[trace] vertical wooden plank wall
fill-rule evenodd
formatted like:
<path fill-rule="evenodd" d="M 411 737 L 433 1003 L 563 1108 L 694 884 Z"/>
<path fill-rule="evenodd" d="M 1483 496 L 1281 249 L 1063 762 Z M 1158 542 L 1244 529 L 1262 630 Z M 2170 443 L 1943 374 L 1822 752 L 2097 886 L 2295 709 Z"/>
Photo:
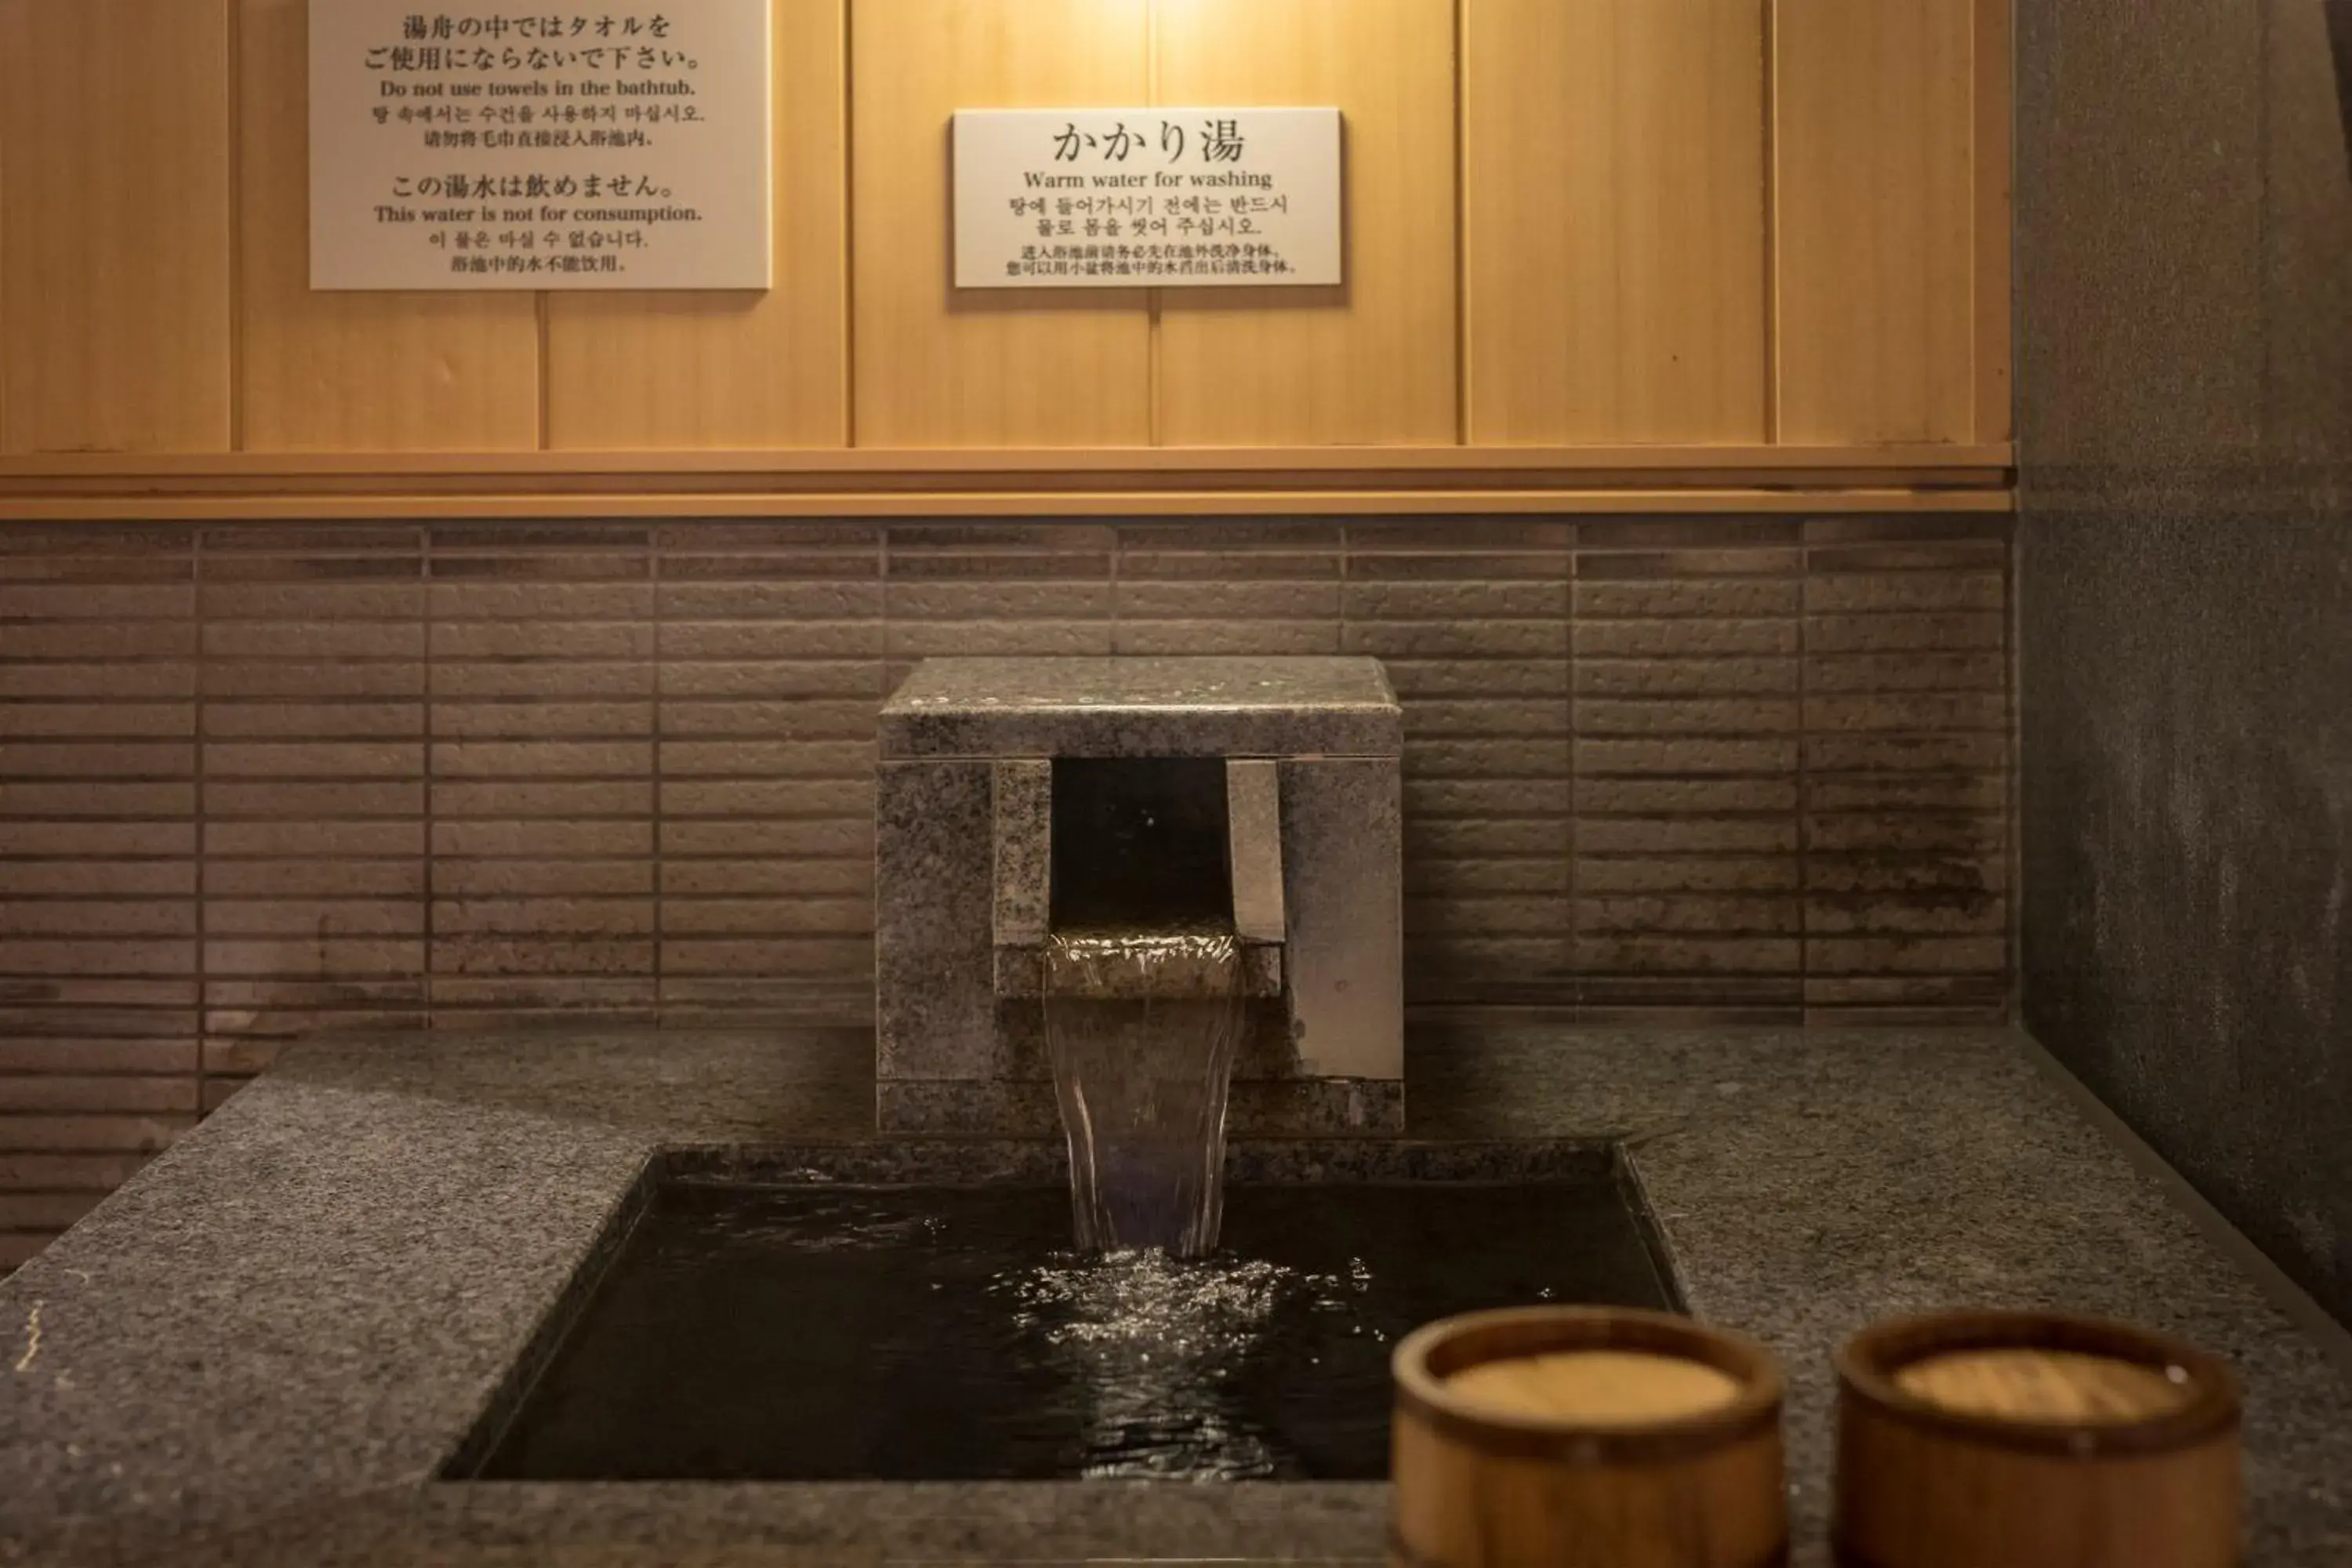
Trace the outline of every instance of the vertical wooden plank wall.
<path fill-rule="evenodd" d="M 1976 426 L 1974 68 L 1975 0 L 1780 0 L 1775 35 L 1779 395 L 1780 438 L 1793 444 L 1856 445 L 1971 438 Z"/>
<path fill-rule="evenodd" d="M 0 291 L 12 304 L 0 354 L 5 416 L 0 451 L 219 451 L 230 445 L 230 29 L 227 0 L 0 0 L 0 182 L 11 209 L 0 230 Z"/>
<path fill-rule="evenodd" d="M 2009 437 L 2008 0 L 776 0 L 778 286 L 767 295 L 312 294 L 307 287 L 305 0 L 0 0 L 0 453 L 1212 446 L 1784 444 L 1855 448 L 1910 442 L 2000 442 Z M 949 286 L 946 117 L 957 107 L 1215 101 L 1339 102 L 1349 114 L 1350 283 L 1337 290 L 955 295 Z"/>
<path fill-rule="evenodd" d="M 772 290 L 762 293 L 551 293 L 546 297 L 547 444 L 551 449 L 837 447 L 848 443 L 845 192 L 845 0 L 776 0 L 772 14 L 774 263 Z"/>
<path fill-rule="evenodd" d="M 1144 446 L 1150 440 L 1149 304 L 1143 289 L 956 294 L 950 289 L 947 120 L 957 108 L 1139 104 L 1148 94 L 1149 0 L 856 0 L 852 21 L 851 70 L 856 441 L 887 447 Z"/>
<path fill-rule="evenodd" d="M 1464 126 L 1468 437 L 1472 445 L 1760 442 L 1768 437 L 1765 47 L 1769 0 L 1465 0 Z"/>
<path fill-rule="evenodd" d="M 1173 446 L 1444 445 L 1455 439 L 1454 0 L 1188 0 L 1155 7 L 1155 102 L 1171 105 L 1335 104 L 1344 110 L 1347 174 L 1347 285 L 1337 289 L 1159 290 L 1160 440 Z"/>
<path fill-rule="evenodd" d="M 313 292 L 309 287 L 308 0 L 241 0 L 238 40 L 239 391 L 242 447 L 260 451 L 530 450 L 540 446 L 540 322 L 533 295 L 493 292 Z"/>

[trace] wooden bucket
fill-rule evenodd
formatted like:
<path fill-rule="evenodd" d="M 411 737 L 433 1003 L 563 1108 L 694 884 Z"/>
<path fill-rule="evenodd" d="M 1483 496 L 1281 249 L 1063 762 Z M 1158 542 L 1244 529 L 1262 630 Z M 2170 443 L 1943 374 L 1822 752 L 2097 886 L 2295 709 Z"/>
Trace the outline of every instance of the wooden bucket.
<path fill-rule="evenodd" d="M 1786 1562 L 1787 1534 L 1780 1419 L 1784 1379 L 1771 1353 L 1756 1342 L 1667 1314 L 1613 1309 L 1538 1308 L 1482 1312 L 1444 1320 L 1409 1335 L 1394 1353 L 1392 1562 L 1403 1568 L 1517 1568 L 1538 1563 L 1570 1568 L 1768 1568 Z"/>
<path fill-rule="evenodd" d="M 2237 1562 L 2240 1403 L 2235 1379 L 2222 1362 L 2188 1343 L 2125 1324 L 2059 1314 L 1964 1312 L 1892 1320 L 1864 1330 L 1839 1353 L 1840 1403 L 1834 1533 L 1841 1568 L 2224 1568 Z"/>

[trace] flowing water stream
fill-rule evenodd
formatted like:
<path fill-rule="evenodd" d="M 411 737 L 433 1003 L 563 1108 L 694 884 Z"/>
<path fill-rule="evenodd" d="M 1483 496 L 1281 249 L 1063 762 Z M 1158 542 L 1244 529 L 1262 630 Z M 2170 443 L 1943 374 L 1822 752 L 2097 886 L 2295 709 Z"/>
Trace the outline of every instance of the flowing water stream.
<path fill-rule="evenodd" d="M 1050 1058 L 1068 1145 L 1076 1244 L 1087 1252 L 1155 1247 L 1176 1257 L 1196 1257 L 1215 1249 L 1222 1222 L 1224 1128 L 1230 1077 L 1248 1018 L 1240 944 L 1231 933 L 1056 934 L 1048 941 L 1045 972 L 1045 1010 Z"/>

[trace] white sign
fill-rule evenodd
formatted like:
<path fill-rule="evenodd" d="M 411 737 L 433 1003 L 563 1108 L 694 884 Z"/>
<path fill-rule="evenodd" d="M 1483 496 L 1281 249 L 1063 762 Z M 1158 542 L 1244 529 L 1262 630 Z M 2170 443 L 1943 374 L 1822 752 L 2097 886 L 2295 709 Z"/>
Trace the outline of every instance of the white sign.
<path fill-rule="evenodd" d="M 310 0 L 310 276 L 317 289 L 766 289 L 772 285 L 770 0 Z"/>
<path fill-rule="evenodd" d="M 961 289 L 993 289 L 1335 285 L 1343 281 L 1341 119 L 1337 108 L 1181 108 L 961 111 L 953 117 L 955 283 Z"/>

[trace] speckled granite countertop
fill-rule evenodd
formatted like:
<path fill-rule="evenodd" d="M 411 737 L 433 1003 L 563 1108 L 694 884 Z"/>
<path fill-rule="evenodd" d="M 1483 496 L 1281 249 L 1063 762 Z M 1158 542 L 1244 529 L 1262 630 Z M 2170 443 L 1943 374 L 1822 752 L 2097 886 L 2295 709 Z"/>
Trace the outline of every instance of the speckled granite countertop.
<path fill-rule="evenodd" d="M 721 1564 L 1124 1558 L 1379 1562 L 1386 1498 L 1380 1485 L 533 1485 L 432 1481 L 655 1148 L 857 1141 L 869 1136 L 872 1084 L 866 1037 L 814 1032 L 787 1037 L 560 1036 L 337 1041 L 302 1047 L 0 1289 L 0 1563 L 230 1564 Z M 2042 1305 L 2123 1314 L 2189 1334 L 2233 1358 L 2248 1382 L 2248 1563 L 2255 1568 L 2352 1563 L 2352 1390 L 2321 1352 L 2042 1074 L 2020 1040 L 1998 1032 L 1614 1034 L 1487 1025 L 1417 1030 L 1408 1065 L 1412 1131 L 1420 1137 L 1624 1136 L 1698 1312 L 1758 1331 L 1787 1359 L 1796 1563 L 1822 1563 L 1832 1344 L 1874 1315 L 1948 1304 Z"/>

